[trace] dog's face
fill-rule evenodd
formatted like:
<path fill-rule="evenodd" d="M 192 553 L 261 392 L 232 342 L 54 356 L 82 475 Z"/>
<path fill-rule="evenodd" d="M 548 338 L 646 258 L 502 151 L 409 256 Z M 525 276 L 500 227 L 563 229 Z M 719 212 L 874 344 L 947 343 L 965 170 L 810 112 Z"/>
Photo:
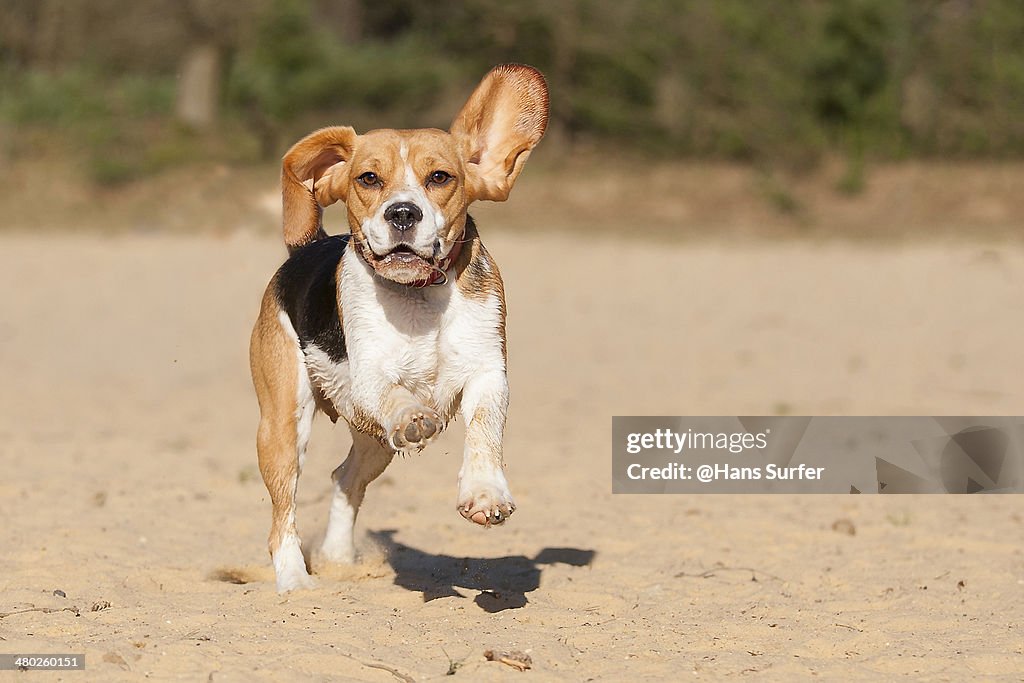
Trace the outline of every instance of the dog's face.
<path fill-rule="evenodd" d="M 475 200 L 505 201 L 529 154 L 545 132 L 548 115 L 548 94 L 542 75 L 531 67 L 507 65 L 496 67 L 483 79 L 447 132 L 435 129 L 401 130 L 379 129 L 358 136 L 350 127 L 325 128 L 306 137 L 285 154 L 283 170 L 284 231 L 289 246 L 298 246 L 314 240 L 320 228 L 321 207 L 344 200 L 351 230 L 358 249 L 380 276 L 406 284 L 426 279 L 460 239 L 465 228 L 467 207 Z"/>
<path fill-rule="evenodd" d="M 406 131 L 376 130 L 359 137 L 351 158 L 342 181 L 347 183 L 345 199 L 351 230 L 358 244 L 363 245 L 363 254 L 381 275 L 397 282 L 410 282 L 427 278 L 434 264 L 446 257 L 464 230 L 467 206 L 465 166 L 452 135 L 444 131 L 427 129 Z"/>

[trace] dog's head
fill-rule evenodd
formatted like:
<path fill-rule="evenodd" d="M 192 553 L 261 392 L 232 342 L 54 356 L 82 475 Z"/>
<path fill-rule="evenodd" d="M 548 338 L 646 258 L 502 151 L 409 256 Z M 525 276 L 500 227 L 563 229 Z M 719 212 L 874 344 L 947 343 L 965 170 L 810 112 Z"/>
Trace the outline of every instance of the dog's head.
<path fill-rule="evenodd" d="M 475 200 L 505 201 L 530 154 L 545 132 L 548 118 L 548 92 L 543 76 L 530 66 L 502 65 L 488 72 L 446 132 L 438 129 L 397 130 L 380 128 L 358 136 L 351 127 L 330 127 L 314 132 L 293 146 L 284 157 L 282 177 L 285 241 L 291 248 L 307 244 L 321 234 L 321 208 L 342 200 L 346 205 L 351 233 L 362 254 L 381 277 L 407 284 L 423 280 L 446 258 L 465 230 L 468 206 Z"/>

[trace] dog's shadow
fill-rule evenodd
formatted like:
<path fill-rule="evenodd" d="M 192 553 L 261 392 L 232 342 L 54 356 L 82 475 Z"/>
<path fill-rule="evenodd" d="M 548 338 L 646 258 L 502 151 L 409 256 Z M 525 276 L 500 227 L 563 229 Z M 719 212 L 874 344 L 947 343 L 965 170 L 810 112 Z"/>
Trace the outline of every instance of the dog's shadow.
<path fill-rule="evenodd" d="M 456 588 L 479 591 L 473 601 L 488 613 L 523 607 L 528 602 L 527 594 L 539 588 L 542 566 L 561 563 L 579 567 L 591 565 L 596 551 L 573 548 L 544 548 L 532 559 L 521 555 L 496 558 L 478 558 L 431 554 L 395 541 L 396 530 L 379 530 L 368 534 L 387 554 L 387 560 L 395 573 L 395 584 L 408 590 L 422 593 L 424 602 L 443 597 L 465 597 Z"/>

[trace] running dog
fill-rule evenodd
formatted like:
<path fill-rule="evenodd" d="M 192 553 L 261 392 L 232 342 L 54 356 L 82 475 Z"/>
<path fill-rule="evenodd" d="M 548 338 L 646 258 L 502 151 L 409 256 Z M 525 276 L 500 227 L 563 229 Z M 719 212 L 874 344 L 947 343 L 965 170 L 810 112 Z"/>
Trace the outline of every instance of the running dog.
<path fill-rule="evenodd" d="M 258 464 L 273 505 L 269 545 L 279 593 L 312 586 L 295 526 L 295 495 L 315 411 L 347 421 L 354 442 L 346 459 L 333 473 L 334 490 L 321 555 L 326 561 L 354 562 L 353 526 L 367 486 L 382 473 L 397 453 L 422 449 L 459 414 L 466 424 L 464 455 L 458 479 L 457 509 L 466 519 L 483 526 L 503 524 L 516 508 L 503 471 L 502 441 L 508 401 L 504 290 L 497 265 L 484 247 L 467 208 L 476 200 L 504 201 L 548 124 L 548 91 L 542 74 L 527 65 L 501 65 L 487 73 L 447 131 L 378 129 L 359 135 L 350 127 L 328 127 L 312 133 L 293 146 L 282 159 L 283 233 L 290 255 L 267 287 L 251 340 L 250 363 L 261 414 L 257 437 Z M 350 234 L 328 237 L 322 226 L 322 208 L 340 201 L 346 206 Z"/>

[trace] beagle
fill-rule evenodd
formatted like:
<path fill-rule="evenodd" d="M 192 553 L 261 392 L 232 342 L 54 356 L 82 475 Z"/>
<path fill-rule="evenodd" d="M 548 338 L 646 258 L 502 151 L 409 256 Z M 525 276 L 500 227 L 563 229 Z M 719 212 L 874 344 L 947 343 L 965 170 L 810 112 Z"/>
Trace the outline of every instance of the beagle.
<path fill-rule="evenodd" d="M 350 563 L 354 561 L 353 525 L 367 485 L 381 474 L 397 453 L 421 450 L 459 414 L 466 424 L 464 455 L 458 479 L 457 509 L 463 517 L 484 527 L 503 523 L 516 509 L 503 471 L 502 442 L 508 399 L 503 285 L 497 266 L 484 247 L 467 207 L 476 200 L 504 201 L 548 124 L 548 91 L 542 74 L 527 65 L 500 65 L 487 73 L 446 132 L 438 129 L 373 130 L 359 136 L 351 127 L 328 127 L 312 133 L 293 146 L 282 159 L 283 233 L 290 255 L 268 285 L 251 339 L 250 363 L 261 415 L 257 437 L 258 464 L 273 505 L 269 545 L 279 593 L 312 585 L 295 526 L 295 495 L 315 411 L 348 422 L 353 444 L 345 461 L 333 472 L 334 490 L 321 555 L 327 561 Z M 340 201 L 346 206 L 350 235 L 327 236 L 322 226 L 322 208 Z"/>

